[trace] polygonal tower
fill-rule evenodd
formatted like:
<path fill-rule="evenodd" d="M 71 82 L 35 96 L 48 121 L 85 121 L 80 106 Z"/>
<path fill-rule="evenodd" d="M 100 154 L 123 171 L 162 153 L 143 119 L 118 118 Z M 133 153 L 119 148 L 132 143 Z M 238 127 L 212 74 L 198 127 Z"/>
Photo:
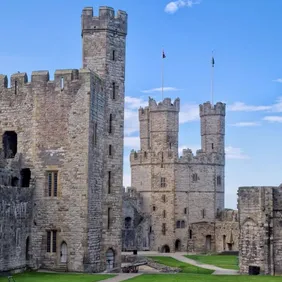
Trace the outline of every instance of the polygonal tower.
<path fill-rule="evenodd" d="M 103 91 L 106 97 L 105 106 L 104 135 L 97 137 L 103 139 L 104 149 L 104 159 L 102 164 L 104 176 L 103 180 L 102 203 L 101 202 L 102 216 L 101 220 L 103 228 L 101 233 L 102 239 L 102 247 L 106 256 L 115 256 L 115 264 L 120 264 L 120 254 L 122 243 L 121 237 L 122 221 L 122 190 L 123 168 L 123 148 L 124 114 L 124 92 L 125 70 L 125 57 L 127 26 L 127 14 L 123 11 L 118 11 L 116 15 L 113 9 L 109 7 L 100 7 L 98 16 L 93 16 L 93 8 L 84 8 L 82 15 L 83 66 L 97 73 L 103 82 Z M 101 103 L 97 99 L 95 107 L 101 107 Z M 110 257 L 108 261 L 113 261 Z M 97 199 L 92 200 L 97 202 Z"/>

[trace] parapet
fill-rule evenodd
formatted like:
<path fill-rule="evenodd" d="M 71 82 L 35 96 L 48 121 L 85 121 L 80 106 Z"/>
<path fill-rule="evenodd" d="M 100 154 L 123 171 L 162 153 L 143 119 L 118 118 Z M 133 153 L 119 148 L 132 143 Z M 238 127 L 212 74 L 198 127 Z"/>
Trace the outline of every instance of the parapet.
<path fill-rule="evenodd" d="M 99 15 L 94 17 L 93 7 L 88 7 L 84 8 L 82 12 L 82 37 L 84 33 L 94 32 L 96 30 L 107 30 L 119 33 L 125 35 L 127 34 L 127 13 L 124 11 L 118 10 L 116 16 L 114 9 L 110 7 L 103 6 L 99 8 Z"/>
<path fill-rule="evenodd" d="M 206 103 L 200 105 L 200 117 L 207 115 L 220 115 L 225 116 L 226 112 L 226 104 L 219 102 L 214 105 L 213 106 L 210 102 L 206 102 Z"/>
<path fill-rule="evenodd" d="M 170 98 L 166 98 L 162 101 L 158 103 L 153 99 L 154 98 L 149 97 L 149 111 L 172 111 L 179 112 L 180 110 L 180 99 L 178 98 L 172 103 L 171 99 Z"/>
<path fill-rule="evenodd" d="M 149 120 L 149 107 L 145 107 L 145 108 L 140 107 L 139 110 L 139 121 L 145 120 Z"/>

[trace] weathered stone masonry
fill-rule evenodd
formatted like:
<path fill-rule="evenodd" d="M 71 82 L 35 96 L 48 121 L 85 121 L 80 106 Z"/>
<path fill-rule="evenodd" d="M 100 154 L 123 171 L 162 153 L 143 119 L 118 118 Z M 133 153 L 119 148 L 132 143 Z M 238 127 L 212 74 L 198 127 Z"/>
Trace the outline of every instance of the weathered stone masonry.
<path fill-rule="evenodd" d="M 16 145 L 15 160 L 21 155 L 21 167 L 31 170 L 31 178 L 36 179 L 36 185 L 30 202 L 33 206 L 32 213 L 27 216 L 30 220 L 29 247 L 29 260 L 24 263 L 23 259 L 6 268 L 29 266 L 35 268 L 59 269 L 63 270 L 95 272 L 120 266 L 122 210 L 122 182 L 124 74 L 125 62 L 125 41 L 127 22 L 126 12 L 119 11 L 115 17 L 113 9 L 101 6 L 98 16 L 94 16 L 92 7 L 84 9 L 82 15 L 83 61 L 83 70 L 59 70 L 55 72 L 54 81 L 50 81 L 48 71 L 32 72 L 30 83 L 25 72 L 12 75 L 9 89 L 6 76 L 0 74 L 0 136 L 4 137 L 8 134 L 9 142 L 13 139 Z M 4 260 L 0 262 L 0 271 L 8 264 L 4 255 Z M 10 198 L 11 202 L 20 200 Z M 115 93 L 110 86 L 115 86 Z M 9 149 L 14 150 L 14 145 Z M 116 47 L 116 53 L 112 52 Z M 112 145 L 111 151 L 108 145 Z"/>

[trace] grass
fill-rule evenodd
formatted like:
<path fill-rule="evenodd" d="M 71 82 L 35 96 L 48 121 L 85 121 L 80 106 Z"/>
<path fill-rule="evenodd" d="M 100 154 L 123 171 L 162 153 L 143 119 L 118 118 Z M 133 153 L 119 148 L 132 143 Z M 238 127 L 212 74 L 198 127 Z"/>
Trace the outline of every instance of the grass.
<path fill-rule="evenodd" d="M 195 282 L 276 282 L 281 281 L 281 277 L 265 276 L 232 276 L 212 275 L 190 274 L 158 274 L 154 275 L 152 274 L 148 275 L 144 274 L 135 278 L 127 280 L 131 282 L 190 282 L 188 281 Z"/>
<path fill-rule="evenodd" d="M 13 275 L 13 279 L 14 278 L 16 282 L 39 282 L 37 281 L 44 282 L 55 282 L 53 281 L 60 282 L 95 282 L 104 280 L 116 276 L 114 275 L 102 275 L 96 274 L 98 275 L 84 274 L 63 274 L 45 273 L 27 272 L 25 273 Z M 7 277 L 1 277 L 0 275 L 0 282 L 6 282 L 8 281 Z"/>
<path fill-rule="evenodd" d="M 214 272 L 213 270 L 210 270 L 202 268 L 185 263 L 177 260 L 171 257 L 155 256 L 151 256 L 153 257 L 149 257 L 158 263 L 168 266 L 172 267 L 176 267 L 180 268 L 182 273 L 187 273 L 206 274 L 210 274 Z"/>
<path fill-rule="evenodd" d="M 237 264 L 237 256 L 233 255 L 186 255 L 186 257 L 202 263 L 209 264 L 219 267 L 227 269 L 233 269 L 238 270 L 239 268 Z"/>

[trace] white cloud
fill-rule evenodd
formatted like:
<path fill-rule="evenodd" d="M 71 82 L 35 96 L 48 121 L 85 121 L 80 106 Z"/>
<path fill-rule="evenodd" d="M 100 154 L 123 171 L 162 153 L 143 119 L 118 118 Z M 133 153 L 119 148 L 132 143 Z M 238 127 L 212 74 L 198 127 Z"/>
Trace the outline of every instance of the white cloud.
<path fill-rule="evenodd" d="M 146 90 L 141 90 L 142 93 L 151 93 L 158 92 L 162 92 L 163 89 L 164 92 L 173 91 L 178 91 L 182 90 L 175 87 L 160 87 L 158 88 L 154 88 Z"/>
<path fill-rule="evenodd" d="M 271 122 L 275 122 L 282 123 L 282 116 L 267 116 L 263 118 L 263 120 Z"/>
<path fill-rule="evenodd" d="M 199 120 L 199 106 L 195 104 L 184 104 L 181 108 L 181 110 L 179 116 L 179 123 L 181 124 L 193 121 Z"/>
<path fill-rule="evenodd" d="M 132 149 L 139 150 L 140 148 L 140 137 L 124 137 L 124 146 L 129 148 Z"/>
<path fill-rule="evenodd" d="M 194 6 L 192 5 L 199 4 L 200 4 L 201 0 L 179 0 L 175 1 L 172 1 L 167 4 L 165 8 L 165 12 L 172 14 L 176 12 L 179 8 L 185 7 L 189 7 L 190 8 Z"/>
<path fill-rule="evenodd" d="M 226 158 L 229 159 L 250 159 L 250 157 L 248 155 L 244 154 L 242 149 L 241 148 L 237 148 L 230 146 L 226 146 L 228 147 L 225 147 Z"/>
<path fill-rule="evenodd" d="M 249 127 L 260 126 L 260 123 L 256 122 L 237 122 L 239 123 L 230 124 L 230 126 L 239 127 Z"/>
<path fill-rule="evenodd" d="M 282 97 L 278 97 L 275 104 L 273 104 L 271 111 L 274 112 L 282 112 Z"/>
<path fill-rule="evenodd" d="M 238 111 L 249 112 L 262 111 L 271 110 L 272 106 L 262 106 L 246 105 L 245 103 L 241 102 L 235 102 L 235 103 L 229 106 L 228 105 L 228 110 L 231 111 L 240 112 Z"/>
<path fill-rule="evenodd" d="M 277 78 L 279 79 L 272 80 L 275 82 L 282 83 L 282 78 Z"/>

